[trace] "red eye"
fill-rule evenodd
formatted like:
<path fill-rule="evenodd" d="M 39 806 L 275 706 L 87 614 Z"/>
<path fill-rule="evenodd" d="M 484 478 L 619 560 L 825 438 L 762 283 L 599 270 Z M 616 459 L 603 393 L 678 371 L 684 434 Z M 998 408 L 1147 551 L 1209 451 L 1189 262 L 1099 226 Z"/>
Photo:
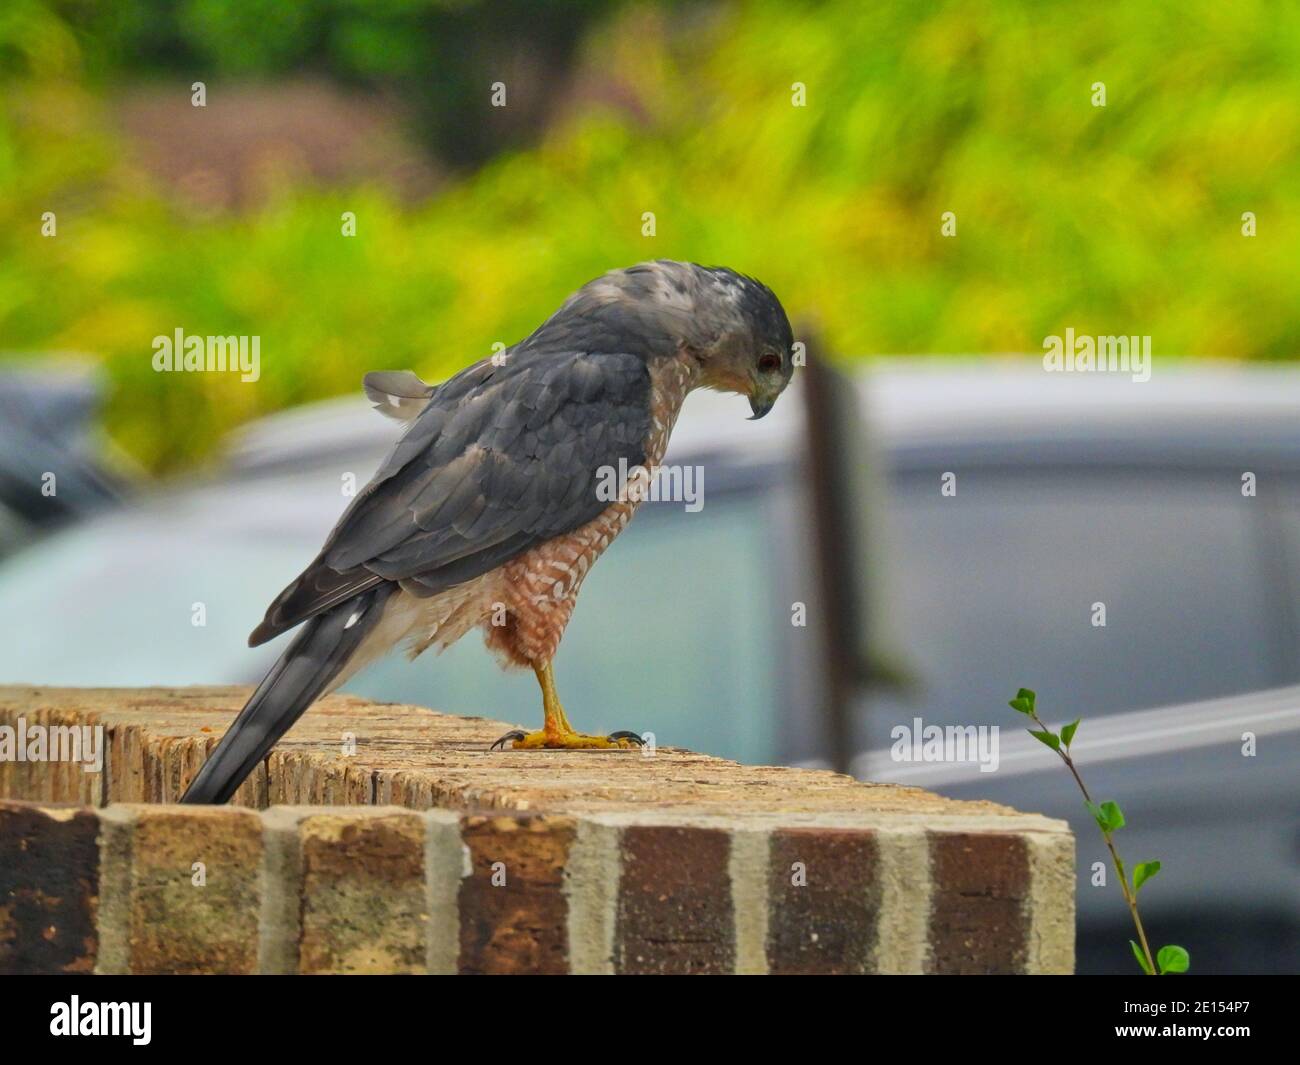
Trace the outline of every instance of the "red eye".
<path fill-rule="evenodd" d="M 758 362 L 758 368 L 761 373 L 772 373 L 780 370 L 782 363 L 780 356 L 772 353 L 768 353 L 761 356 Z"/>

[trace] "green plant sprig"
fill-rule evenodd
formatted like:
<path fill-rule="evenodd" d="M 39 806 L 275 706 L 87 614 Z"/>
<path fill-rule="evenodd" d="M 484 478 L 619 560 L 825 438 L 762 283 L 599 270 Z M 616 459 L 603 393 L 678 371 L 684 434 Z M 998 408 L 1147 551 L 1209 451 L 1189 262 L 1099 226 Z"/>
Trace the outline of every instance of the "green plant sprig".
<path fill-rule="evenodd" d="M 1189 969 L 1190 955 L 1182 946 L 1165 945 L 1153 958 L 1138 907 L 1138 894 L 1142 886 L 1160 871 L 1160 861 L 1143 862 L 1134 867 L 1131 886 L 1122 860 L 1114 843 L 1113 833 L 1127 824 L 1118 804 L 1114 801 L 1094 802 L 1070 754 L 1070 748 L 1081 720 L 1077 719 L 1062 727 L 1059 734 L 1052 731 L 1037 716 L 1035 708 L 1036 694 L 1031 690 L 1022 687 L 1009 703 L 1011 708 L 1027 716 L 1038 728 L 1028 730 L 1031 735 L 1057 754 L 1071 773 L 1083 796 L 1086 807 L 1098 826 L 1109 851 L 1120 882 L 1122 892 L 1136 928 L 1138 941 L 1129 940 L 1132 951 L 1141 968 L 1148 975 L 1182 973 Z"/>

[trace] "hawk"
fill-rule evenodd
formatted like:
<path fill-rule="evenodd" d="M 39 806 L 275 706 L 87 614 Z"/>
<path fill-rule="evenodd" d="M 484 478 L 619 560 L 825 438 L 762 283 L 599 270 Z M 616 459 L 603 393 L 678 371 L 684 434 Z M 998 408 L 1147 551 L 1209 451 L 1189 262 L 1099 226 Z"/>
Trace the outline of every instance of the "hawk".
<path fill-rule="evenodd" d="M 687 394 L 700 387 L 748 396 L 754 419 L 765 415 L 788 384 L 793 371 L 793 337 L 783 306 L 764 284 L 728 269 L 662 260 L 613 271 L 584 285 L 530 336 L 496 355 L 475 363 L 435 388 L 408 372 L 371 373 L 365 379 L 366 392 L 380 410 L 408 426 L 369 484 L 352 500 L 313 562 L 274 600 L 248 642 L 254 647 L 301 624 L 301 630 L 253 694 L 188 788 L 182 802 L 223 803 L 311 704 L 397 644 L 405 644 L 412 658 L 432 646 L 445 648 L 476 627 L 505 666 L 531 667 L 541 686 L 544 722 L 540 731 L 507 733 L 492 747 L 582 749 L 638 746 L 637 734 L 585 735 L 573 729 L 557 696 L 552 664 L 585 576 L 643 500 Z M 610 471 L 630 471 L 617 492 L 608 491 Z"/>

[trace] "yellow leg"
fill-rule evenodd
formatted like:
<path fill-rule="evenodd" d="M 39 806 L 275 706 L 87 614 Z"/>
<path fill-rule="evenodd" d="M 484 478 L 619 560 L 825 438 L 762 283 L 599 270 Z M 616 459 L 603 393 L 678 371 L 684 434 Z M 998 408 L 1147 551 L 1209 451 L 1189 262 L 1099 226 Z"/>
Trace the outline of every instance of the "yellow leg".
<path fill-rule="evenodd" d="M 542 691 L 543 699 L 544 721 L 543 731 L 548 734 L 559 735 L 575 732 L 566 715 L 557 693 L 551 664 L 549 662 L 544 666 L 534 666 L 534 671 Z"/>
<path fill-rule="evenodd" d="M 640 737 L 633 732 L 617 732 L 605 737 L 577 733 L 568 720 L 557 693 L 552 668 L 549 662 L 534 668 L 543 696 L 544 723 L 541 731 L 526 733 L 518 730 L 507 733 L 493 744 L 491 748 L 504 747 L 508 742 L 513 749 L 628 749 L 645 745 Z"/>

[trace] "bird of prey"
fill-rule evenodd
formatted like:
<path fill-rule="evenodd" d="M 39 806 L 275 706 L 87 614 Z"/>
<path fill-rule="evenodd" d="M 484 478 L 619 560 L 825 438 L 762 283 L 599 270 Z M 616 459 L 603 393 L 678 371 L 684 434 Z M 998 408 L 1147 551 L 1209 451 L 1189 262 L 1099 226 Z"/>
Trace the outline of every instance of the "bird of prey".
<path fill-rule="evenodd" d="M 628 748 L 641 744 L 637 734 L 585 735 L 572 728 L 557 694 L 551 665 L 588 569 L 629 521 L 647 490 L 687 393 L 700 387 L 744 394 L 756 419 L 769 411 L 793 375 L 793 332 L 781 304 L 766 285 L 728 269 L 661 260 L 609 272 L 583 286 L 531 335 L 504 351 L 470 366 L 434 388 L 408 372 L 369 373 L 365 390 L 381 411 L 407 423 L 402 436 L 368 485 L 352 500 L 314 561 L 272 603 L 248 642 L 254 647 L 301 624 L 301 630 L 255 691 L 190 785 L 182 802 L 223 803 L 307 708 L 366 664 L 403 642 L 412 658 L 434 644 L 443 649 L 476 627 L 504 665 L 532 668 L 542 689 L 544 723 L 539 732 L 509 732 L 493 745 L 517 748 Z M 617 492 L 609 492 L 611 471 L 631 471 Z"/>

